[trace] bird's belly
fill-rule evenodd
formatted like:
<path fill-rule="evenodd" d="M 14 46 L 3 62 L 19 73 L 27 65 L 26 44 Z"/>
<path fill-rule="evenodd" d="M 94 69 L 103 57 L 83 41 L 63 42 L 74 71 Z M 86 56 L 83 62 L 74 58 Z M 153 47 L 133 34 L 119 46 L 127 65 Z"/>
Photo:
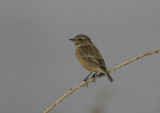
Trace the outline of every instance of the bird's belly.
<path fill-rule="evenodd" d="M 83 67 L 92 72 L 98 72 L 99 70 L 98 66 L 94 64 L 89 61 L 87 61 L 87 60 L 82 58 L 81 56 L 77 55 L 76 54 L 77 58 Z"/>
<path fill-rule="evenodd" d="M 98 72 L 98 69 L 96 65 L 96 67 L 91 64 L 87 63 L 89 62 L 84 61 L 80 61 L 81 65 L 88 70 L 92 72 Z"/>

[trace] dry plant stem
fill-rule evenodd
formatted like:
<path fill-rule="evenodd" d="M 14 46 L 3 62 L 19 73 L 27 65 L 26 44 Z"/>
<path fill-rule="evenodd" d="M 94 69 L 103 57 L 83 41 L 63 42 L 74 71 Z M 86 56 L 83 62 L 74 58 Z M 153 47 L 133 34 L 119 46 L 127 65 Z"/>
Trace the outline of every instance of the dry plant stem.
<path fill-rule="evenodd" d="M 72 88 L 65 93 L 60 97 L 51 105 L 42 113 L 47 113 L 60 102 L 67 97 L 72 93 L 74 92 L 81 87 L 85 85 L 86 85 L 86 82 L 84 81 L 81 82 L 81 83 L 77 85 L 73 88 Z M 160 52 L 160 49 L 156 49 L 158 50 L 154 50 L 152 51 L 146 52 L 143 54 L 138 55 L 135 57 L 120 64 L 118 64 L 111 68 L 106 71 L 110 72 L 117 69 L 130 63 L 143 57 L 151 54 Z M 93 77 L 87 80 L 87 82 L 88 83 L 92 82 L 93 80 L 98 78 L 105 75 L 102 73 L 98 74 L 94 79 Z"/>

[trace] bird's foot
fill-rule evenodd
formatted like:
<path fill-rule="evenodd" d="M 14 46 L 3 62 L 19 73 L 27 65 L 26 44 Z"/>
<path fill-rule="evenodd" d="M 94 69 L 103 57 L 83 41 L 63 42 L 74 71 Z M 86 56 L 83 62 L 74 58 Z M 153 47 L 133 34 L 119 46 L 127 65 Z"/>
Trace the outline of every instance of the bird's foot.
<path fill-rule="evenodd" d="M 89 79 L 85 78 L 86 79 L 82 80 L 86 82 L 86 86 L 88 87 L 88 83 L 87 80 Z"/>
<path fill-rule="evenodd" d="M 93 81 L 95 84 L 95 73 L 92 77 L 94 78 Z"/>

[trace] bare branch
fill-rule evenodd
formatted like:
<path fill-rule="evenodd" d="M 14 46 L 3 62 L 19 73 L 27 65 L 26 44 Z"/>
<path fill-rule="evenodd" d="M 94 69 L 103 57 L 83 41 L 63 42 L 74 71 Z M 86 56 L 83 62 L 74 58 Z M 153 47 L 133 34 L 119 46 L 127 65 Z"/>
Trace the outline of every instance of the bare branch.
<path fill-rule="evenodd" d="M 52 104 L 42 113 L 47 113 L 60 102 L 70 95 L 72 93 L 79 89 L 81 87 L 85 85 L 86 85 L 86 82 L 84 81 L 81 82 L 81 83 L 77 85 L 73 88 L 72 88 L 65 93 L 60 97 Z M 139 59 L 143 57 L 151 54 L 160 52 L 160 49 L 156 49 L 158 50 L 155 50 L 143 53 L 143 54 L 138 55 L 135 57 L 120 64 L 118 64 L 107 70 L 109 72 L 110 72 L 117 69 L 130 63 Z M 88 83 L 92 82 L 93 80 L 102 77 L 100 76 L 105 76 L 103 75 L 105 74 L 102 73 L 98 74 L 94 79 L 93 77 L 87 80 L 87 82 Z"/>

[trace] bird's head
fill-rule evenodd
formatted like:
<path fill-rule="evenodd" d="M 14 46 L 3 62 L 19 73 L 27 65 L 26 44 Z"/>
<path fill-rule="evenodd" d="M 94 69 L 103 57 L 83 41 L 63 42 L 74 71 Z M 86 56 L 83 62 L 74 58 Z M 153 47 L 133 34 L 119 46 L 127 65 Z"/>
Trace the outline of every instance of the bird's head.
<path fill-rule="evenodd" d="M 88 44 L 92 43 L 91 39 L 87 36 L 83 34 L 78 34 L 80 35 L 76 35 L 74 38 L 70 39 L 69 40 L 73 41 L 76 47 L 77 46 L 87 44 Z"/>

